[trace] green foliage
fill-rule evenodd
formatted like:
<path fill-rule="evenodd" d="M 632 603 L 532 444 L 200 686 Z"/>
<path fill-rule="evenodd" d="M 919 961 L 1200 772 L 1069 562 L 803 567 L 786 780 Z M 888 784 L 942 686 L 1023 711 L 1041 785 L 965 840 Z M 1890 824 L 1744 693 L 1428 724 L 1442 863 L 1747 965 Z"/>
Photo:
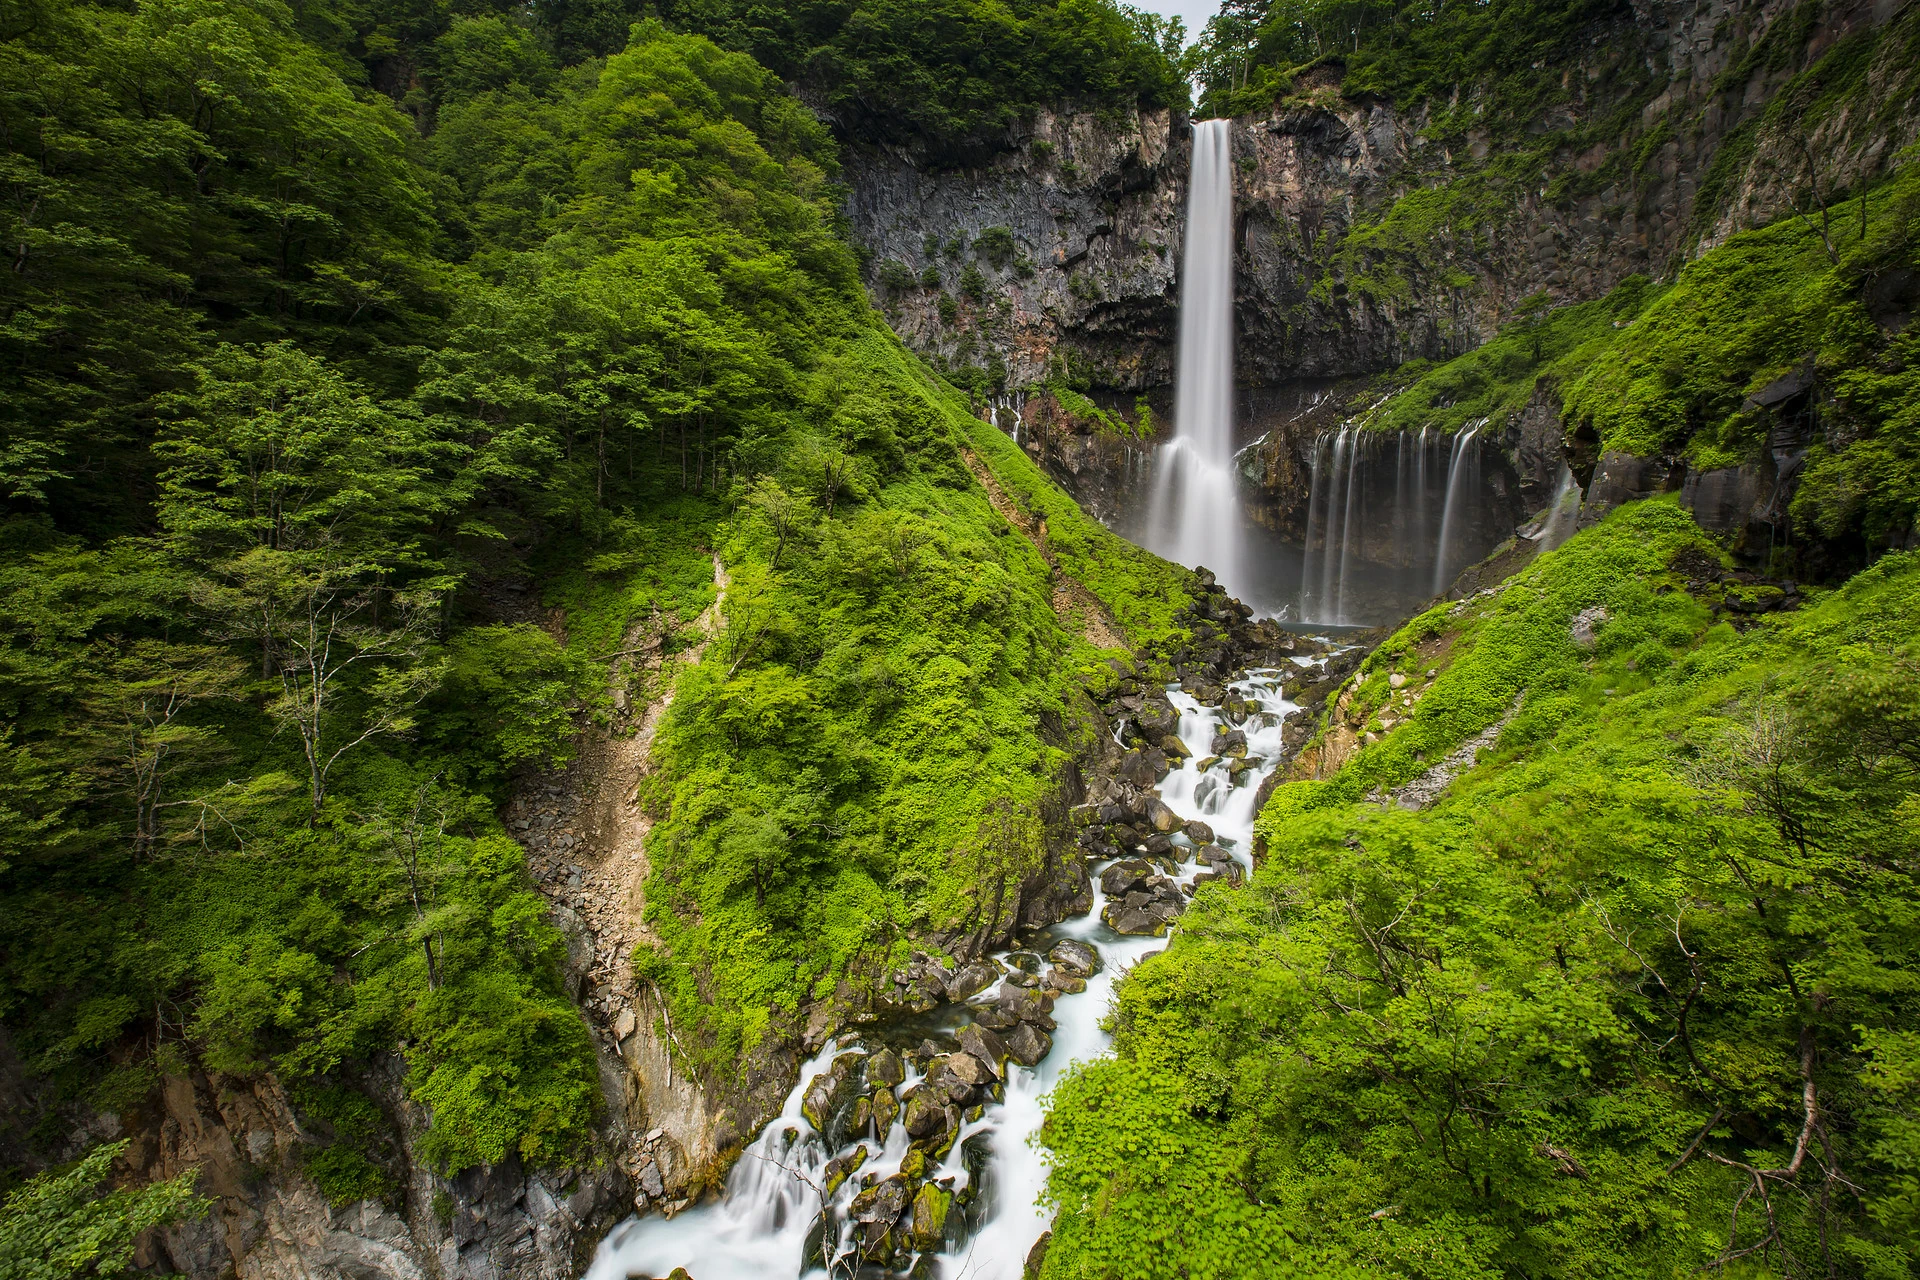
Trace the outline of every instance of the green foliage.
<path fill-rule="evenodd" d="M 1389 0 L 1257 0 L 1224 6 L 1195 49 L 1196 72 L 1207 87 L 1202 111 L 1259 110 L 1290 89 L 1297 74 L 1326 58 L 1345 65 L 1347 93 L 1377 95 L 1401 104 L 1450 97 L 1457 85 L 1482 87 L 1497 124 L 1528 123 L 1563 92 L 1556 77 L 1538 75 L 1539 66 L 1563 65 L 1583 46 L 1592 24 L 1622 13 L 1611 0 L 1494 0 L 1486 5 L 1436 7 Z"/>
<path fill-rule="evenodd" d="M 550 89 L 557 71 L 536 34 L 496 15 L 454 17 L 446 32 L 433 40 L 431 62 L 432 74 L 443 101 L 454 101 L 517 84 L 540 94 Z"/>
<path fill-rule="evenodd" d="M 0 133 L 7 157 L 4 233 L 16 260 L 0 287 L 0 488 L 12 501 L 51 505 L 71 526 L 117 520 L 116 532 L 132 527 L 119 499 L 140 471 L 155 397 L 177 388 L 212 336 L 253 344 L 288 337 L 326 346 L 383 378 L 432 305 L 427 188 L 407 158 L 410 124 L 384 99 L 359 97 L 338 77 L 326 55 L 298 37 L 290 11 L 272 0 L 203 0 L 106 7 L 54 0 L 19 11 L 0 59 Z"/>
<path fill-rule="evenodd" d="M 1003 226 L 993 226 L 984 229 L 975 237 L 974 248 L 977 255 L 996 270 L 1006 270 L 1012 263 L 1018 250 L 1010 228 Z"/>
<path fill-rule="evenodd" d="M 889 334 L 873 329 L 839 351 L 822 375 L 841 391 L 821 398 L 824 424 L 793 440 L 773 468 L 736 488 L 733 515 L 715 532 L 728 577 L 719 634 L 681 680 L 653 747 L 661 779 L 651 799 L 660 818 L 649 841 L 648 919 L 668 949 L 648 969 L 670 1003 L 681 1049 L 722 1071 L 768 1036 L 790 1033 L 805 999 L 874 977 L 914 933 L 1000 928 L 1020 878 L 1038 866 L 1037 817 L 1068 745 L 1036 734 L 1038 719 L 1073 715 L 1079 680 L 1095 666 L 1093 648 L 1052 608 L 1046 561 L 1008 527 L 953 453 L 971 447 L 1005 486 L 1046 511 L 1050 551 L 1142 640 L 1169 632 L 1182 574 L 1123 543 L 1067 501 L 949 387 L 933 382 Z M 824 465 L 839 455 L 861 479 L 827 501 Z"/>
<path fill-rule="evenodd" d="M 1615 328 L 1631 322 L 1658 294 L 1643 277 L 1632 277 L 1602 300 L 1551 310 L 1539 306 L 1509 322 L 1496 336 L 1473 351 L 1437 366 L 1402 367 L 1415 380 L 1364 416 L 1367 428 L 1391 431 L 1416 431 L 1427 427 L 1450 435 L 1477 421 L 1491 434 L 1498 433 L 1525 407 L 1543 381 L 1551 385 L 1584 369 L 1613 340 Z"/>
<path fill-rule="evenodd" d="M 770 6 L 739 0 L 700 3 L 675 0 L 655 6 L 668 23 L 751 55 L 780 75 L 820 83 L 829 102 L 855 132 L 867 138 L 915 143 L 953 160 L 1005 147 L 1007 130 L 1036 108 L 1070 100 L 1108 109 L 1184 105 L 1188 94 L 1175 55 L 1157 21 L 1108 0 L 1029 0 L 1014 6 L 975 0 L 939 0 L 932 4 L 898 0 L 860 0 L 855 4 Z M 615 0 L 563 5 L 547 18 L 568 57 L 619 49 L 639 7 Z"/>
<path fill-rule="evenodd" d="M 1841 204 L 1733 236 L 1682 269 L 1673 284 L 1659 288 L 1635 276 L 1598 301 L 1520 315 L 1482 347 L 1435 367 L 1412 367 L 1413 383 L 1364 415 L 1366 425 L 1384 430 L 1455 430 L 1483 418 L 1498 430 L 1540 389 L 1558 403 L 1571 431 L 1585 433 L 1603 448 L 1641 455 L 1678 454 L 1702 470 L 1758 460 L 1772 419 L 1748 399 L 1771 382 L 1803 366 L 1811 372 L 1823 430 L 1812 451 L 1791 511 L 1798 527 L 1842 545 L 1884 546 L 1904 536 L 1920 510 L 1920 421 L 1912 410 L 1920 385 L 1920 341 L 1877 301 L 1877 282 L 1916 263 L 1916 218 L 1920 213 L 1920 171 L 1907 166 L 1890 181 Z"/>
<path fill-rule="evenodd" d="M 364 1094 L 345 1085 L 307 1083 L 292 1090 L 292 1100 L 310 1131 L 317 1122 L 332 1139 L 326 1146 L 301 1149 L 300 1167 L 336 1208 L 371 1199 L 385 1199 L 398 1191 L 398 1184 L 375 1158 L 390 1153 L 393 1127 L 374 1102 Z"/>
<path fill-rule="evenodd" d="M 0 1274 L 24 1280 L 70 1280 L 74 1277 L 111 1277 L 136 1274 L 132 1266 L 135 1240 L 143 1231 L 206 1214 L 212 1202 L 193 1193 L 198 1169 L 188 1169 L 174 1179 L 137 1189 L 118 1189 L 100 1196 L 97 1189 L 109 1178 L 112 1162 L 127 1150 L 128 1140 L 98 1146 L 68 1170 L 38 1175 L 11 1193 L 0 1207 Z"/>
<path fill-rule="evenodd" d="M 1044 1275 L 1159 1275 L 1174 1258 L 1199 1260 L 1194 1274 L 1675 1275 L 1749 1256 L 1780 1273 L 1828 1257 L 1842 1274 L 1900 1275 L 1913 1266 L 1911 1129 L 1916 900 L 1915 619 L 1920 617 L 1920 560 L 1896 554 L 1805 611 L 1736 635 L 1679 590 L 1669 557 L 1706 551 L 1671 505 L 1627 507 L 1531 566 L 1489 601 L 1432 611 L 1403 628 L 1354 679 L 1357 715 L 1398 670 L 1443 667 L 1409 717 L 1326 781 L 1282 788 L 1259 821 L 1267 852 L 1248 891 L 1202 890 L 1169 950 L 1140 964 L 1118 989 L 1115 1058 L 1083 1067 L 1060 1086 L 1046 1127 L 1059 1218 Z M 1368 796 L 1506 715 L 1506 725 L 1433 808 L 1413 812 Z M 1573 613 L 1598 604 L 1609 610 L 1591 654 L 1568 638 Z M 1163 1207 L 1174 1198 L 1197 1209 L 1169 1224 Z"/>
<path fill-rule="evenodd" d="M 1040 807 L 1064 754 L 1079 681 L 1097 661 L 1077 622 L 1053 613 L 1050 566 L 993 511 L 958 455 L 981 429 L 963 399 L 905 352 L 871 311 L 838 220 L 837 151 L 821 123 L 752 57 L 609 6 L 511 15 L 215 0 L 114 8 L 52 0 L 23 17 L 0 52 L 0 140 L 9 184 L 0 454 L 8 505 L 0 520 L 0 1007 L 11 1045 L 58 1102 L 138 1107 L 162 1072 L 275 1073 L 322 1138 L 299 1164 L 334 1204 L 392 1194 L 402 1155 L 388 1124 L 342 1082 L 397 1049 L 430 1128 L 409 1149 L 447 1171 L 516 1158 L 548 1166 L 583 1158 L 600 1100 L 590 1036 L 562 981 L 563 947 L 495 810 L 520 776 L 565 762 L 617 663 L 624 694 L 646 701 L 682 682 L 655 746 L 652 920 L 671 950 L 636 963 L 669 997 L 680 1039 L 716 1071 L 809 999 L 883 969 L 916 928 L 1000 920 L 1041 853 Z M 1023 9 L 1007 67 L 941 64 L 943 34 L 900 7 L 861 10 L 833 28 L 891 76 L 905 38 L 913 77 L 986 76 L 993 109 L 959 107 L 954 129 L 1001 128 L 1020 99 L 1095 64 L 1087 92 L 1112 107 L 1167 91 L 1163 50 L 1103 3 Z M 1019 462 L 994 458 L 1049 517 L 1058 555 L 1143 640 L 1168 629 L 1178 572 L 1121 544 Z M 605 58 L 556 68 L 608 19 Z M 364 86 L 415 80 L 399 110 Z M 960 288 L 983 289 L 982 265 L 960 262 Z M 1006 245 L 984 233 L 975 248 L 990 265 Z"/>
<path fill-rule="evenodd" d="M 429 735 L 452 750 L 484 743 L 484 758 L 491 770 L 502 771 L 530 763 L 553 769 L 572 757 L 575 709 L 588 701 L 596 669 L 580 651 L 564 648 L 539 628 L 523 625 L 468 628 L 452 639 L 442 680 L 425 712 Z"/>

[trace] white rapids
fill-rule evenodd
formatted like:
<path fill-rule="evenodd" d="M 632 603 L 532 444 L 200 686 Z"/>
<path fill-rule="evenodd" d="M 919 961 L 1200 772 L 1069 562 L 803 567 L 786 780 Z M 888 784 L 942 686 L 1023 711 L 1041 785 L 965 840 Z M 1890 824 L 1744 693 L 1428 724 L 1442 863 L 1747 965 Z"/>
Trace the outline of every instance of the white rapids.
<path fill-rule="evenodd" d="M 924 1177 L 956 1193 L 943 1251 L 888 1268 L 857 1264 L 847 1210 L 862 1187 L 899 1172 L 910 1146 L 899 1119 L 882 1135 L 868 1129 L 832 1150 L 800 1110 L 808 1084 L 839 1056 L 874 1052 L 882 1045 L 841 1036 L 806 1063 L 783 1109 L 735 1164 L 722 1195 L 670 1218 L 633 1219 L 615 1229 L 601 1246 L 585 1280 L 661 1277 L 682 1266 L 697 1280 L 822 1280 L 842 1276 L 912 1275 L 952 1280 L 1019 1280 L 1028 1254 L 1049 1224 L 1039 1202 L 1049 1170 L 1036 1141 L 1053 1085 L 1071 1066 L 1106 1054 L 1110 1042 L 1099 1024 L 1110 1008 L 1115 981 L 1143 957 L 1166 946 L 1164 938 L 1119 935 L 1102 920 L 1101 864 L 1094 866 L 1094 909 L 1026 940 L 1024 950 L 1043 953 L 1061 939 L 1077 939 L 1097 947 L 1103 964 L 1082 993 L 1057 996 L 1052 1051 L 1033 1069 L 1008 1061 L 1003 1101 L 988 1102 L 977 1119 L 966 1121 L 945 1158 Z M 1281 685 L 1315 663 L 1297 658 L 1293 667 L 1245 672 L 1228 687 L 1227 700 L 1259 704 L 1237 727 L 1247 735 L 1247 758 L 1261 761 L 1232 780 L 1225 759 L 1203 772 L 1197 758 L 1182 761 L 1160 782 L 1159 795 L 1182 818 L 1201 819 L 1248 876 L 1257 790 L 1283 757 L 1282 723 L 1299 708 L 1282 697 Z M 1229 717 L 1172 687 L 1167 694 L 1180 715 L 1177 733 L 1199 753 Z M 867 1149 L 865 1163 L 829 1196 L 824 1194 L 828 1159 L 851 1154 L 857 1146 Z M 1184 886 L 1205 869 L 1182 834 L 1173 853 Z M 959 1010 L 946 1006 L 946 1027 L 957 1026 Z M 996 992 L 989 986 L 973 1003 L 991 1003 Z"/>

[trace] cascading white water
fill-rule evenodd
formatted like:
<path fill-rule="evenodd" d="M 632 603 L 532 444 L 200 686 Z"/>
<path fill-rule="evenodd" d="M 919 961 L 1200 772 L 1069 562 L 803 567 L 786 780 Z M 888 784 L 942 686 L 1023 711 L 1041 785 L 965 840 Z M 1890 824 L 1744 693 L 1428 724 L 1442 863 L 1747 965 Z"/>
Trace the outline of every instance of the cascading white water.
<path fill-rule="evenodd" d="M 1484 419 L 1470 424 L 1456 436 L 1449 464 L 1446 495 L 1436 553 L 1433 594 L 1443 595 L 1451 581 L 1451 575 L 1461 568 L 1454 544 L 1462 537 L 1460 526 L 1467 518 L 1466 507 L 1477 498 L 1479 487 L 1478 451 L 1474 448 L 1475 439 L 1484 424 Z"/>
<path fill-rule="evenodd" d="M 827 1280 L 828 1276 L 904 1274 L 901 1270 L 856 1265 L 846 1215 L 865 1178 L 884 1179 L 900 1172 L 909 1144 L 898 1120 L 883 1134 L 855 1133 L 834 1152 L 802 1113 L 802 1100 L 812 1080 L 842 1054 L 867 1054 L 868 1046 L 841 1039 L 806 1064 L 778 1119 L 769 1124 L 734 1166 L 721 1197 L 670 1219 L 634 1219 L 616 1229 L 600 1247 L 585 1280 L 625 1280 L 631 1276 L 664 1276 L 678 1265 L 700 1280 Z M 1048 1174 L 1043 1156 L 1029 1141 L 1040 1130 L 1047 1095 L 1068 1066 L 1106 1053 L 1109 1039 L 1101 1027 L 1116 982 L 1142 955 L 1165 947 L 1165 938 L 1119 935 L 1101 920 L 1105 899 L 1094 867 L 1095 899 L 1090 914 L 1054 927 L 1039 948 L 1067 937 L 1096 946 L 1103 964 L 1082 993 L 1057 997 L 1052 1051 L 1033 1069 L 1008 1063 L 1003 1098 L 964 1124 L 945 1159 L 925 1172 L 926 1181 L 947 1183 L 962 1198 L 975 1179 L 965 1153 L 983 1139 L 990 1147 L 971 1206 L 956 1212 L 934 1275 L 971 1280 L 1019 1280 L 1028 1254 L 1048 1223 L 1038 1200 Z M 1247 735 L 1248 757 L 1262 762 L 1233 778 L 1230 760 L 1184 759 L 1160 784 L 1160 795 L 1179 815 L 1208 822 L 1220 846 L 1250 875 L 1252 832 L 1259 786 L 1284 757 L 1283 721 L 1299 709 L 1280 694 L 1283 683 L 1314 662 L 1296 658 L 1294 668 L 1246 672 L 1229 686 L 1229 700 L 1259 704 L 1238 727 Z M 1181 716 L 1176 731 L 1186 743 L 1208 743 L 1229 717 L 1173 687 L 1167 695 Z M 827 1162 L 863 1147 L 867 1153 L 857 1175 L 825 1195 Z M 1189 884 L 1205 865 L 1188 861 L 1177 879 Z M 1174 858 L 1192 859 L 1190 841 L 1176 836 Z M 992 1003 L 991 988 L 975 1002 Z"/>
<path fill-rule="evenodd" d="M 1551 503 L 1541 522 L 1535 539 L 1540 554 L 1554 550 L 1565 542 L 1577 529 L 1583 494 L 1570 467 L 1564 464 Z"/>
<path fill-rule="evenodd" d="M 1169 559 L 1191 566 L 1204 563 L 1231 592 L 1237 589 L 1243 578 L 1241 513 L 1234 467 L 1232 158 L 1230 120 L 1212 120 L 1195 123 L 1181 283 L 1173 439 L 1160 451 L 1146 537 L 1148 547 Z"/>

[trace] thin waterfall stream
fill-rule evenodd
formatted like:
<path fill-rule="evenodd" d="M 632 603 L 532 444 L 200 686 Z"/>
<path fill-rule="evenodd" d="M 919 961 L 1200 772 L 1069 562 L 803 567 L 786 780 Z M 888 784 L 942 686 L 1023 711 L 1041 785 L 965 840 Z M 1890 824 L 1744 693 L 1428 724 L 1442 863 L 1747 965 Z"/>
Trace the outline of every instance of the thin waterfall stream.
<path fill-rule="evenodd" d="M 1244 589 L 1243 521 L 1235 472 L 1234 376 L 1233 177 L 1231 121 L 1210 119 L 1193 125 L 1193 150 L 1181 275 L 1173 439 L 1161 449 L 1143 540 L 1157 554 L 1191 567 L 1206 564 L 1231 593 Z"/>

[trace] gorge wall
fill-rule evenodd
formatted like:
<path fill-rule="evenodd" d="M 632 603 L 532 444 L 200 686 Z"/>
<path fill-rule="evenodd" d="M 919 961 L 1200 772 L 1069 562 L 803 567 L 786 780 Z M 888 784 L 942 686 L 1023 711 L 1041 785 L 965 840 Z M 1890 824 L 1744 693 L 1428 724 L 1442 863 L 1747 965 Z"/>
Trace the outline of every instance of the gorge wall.
<path fill-rule="evenodd" d="M 1920 16 L 1891 0 L 1830 4 L 1759 0 L 1635 0 L 1581 34 L 1575 60 L 1539 71 L 1554 80 L 1544 114 L 1516 122 L 1485 92 L 1401 104 L 1342 93 L 1338 61 L 1311 68 L 1268 113 L 1236 119 L 1237 365 L 1243 384 L 1288 392 L 1241 397 L 1241 439 L 1267 438 L 1247 467 L 1264 524 L 1296 532 L 1306 520 L 1308 453 L 1316 436 L 1366 401 L 1302 393 L 1475 349 L 1539 294 L 1556 306 L 1599 297 L 1636 274 L 1658 280 L 1735 234 L 1874 182 L 1920 134 Z M 983 169 L 936 172 L 885 149 L 849 150 L 847 215 L 867 259 L 871 292 L 907 343 L 975 387 L 1021 390 L 1059 379 L 1164 406 L 1175 327 L 1175 281 L 1189 149 L 1187 121 L 1166 115 L 1043 114 L 1017 146 Z M 1080 495 L 1111 507 L 1129 465 L 1126 443 L 1045 398 L 1017 394 L 1028 446 Z M 1589 483 L 1599 459 L 1568 440 L 1550 387 L 1525 414 L 1501 426 L 1501 520 L 1510 523 L 1547 502 L 1565 456 Z"/>

